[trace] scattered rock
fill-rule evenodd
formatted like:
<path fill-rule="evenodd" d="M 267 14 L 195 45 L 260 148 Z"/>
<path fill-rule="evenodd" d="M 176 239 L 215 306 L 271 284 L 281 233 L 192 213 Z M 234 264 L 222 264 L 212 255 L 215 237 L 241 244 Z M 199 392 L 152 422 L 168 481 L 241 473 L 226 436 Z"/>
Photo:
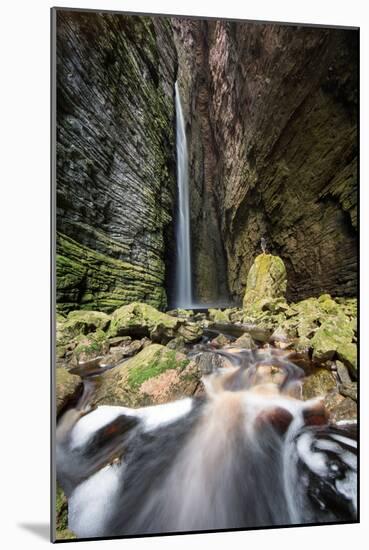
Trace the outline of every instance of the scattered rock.
<path fill-rule="evenodd" d="M 230 342 L 229 338 L 228 338 L 223 334 L 219 334 L 218 336 L 211 340 L 211 344 L 216 347 L 219 348 L 221 348 L 229 344 Z"/>
<path fill-rule="evenodd" d="M 181 351 L 185 349 L 185 339 L 181 336 L 179 336 L 169 341 L 167 345 L 167 348 L 174 350 Z"/>
<path fill-rule="evenodd" d="M 245 333 L 233 342 L 233 345 L 243 348 L 248 349 L 256 349 L 257 347 L 253 339 L 250 334 L 246 333 Z"/>
<path fill-rule="evenodd" d="M 201 326 L 193 322 L 187 322 L 180 325 L 177 332 L 179 336 L 182 336 L 186 342 L 190 342 L 190 343 L 199 341 L 203 334 L 203 330 Z"/>
<path fill-rule="evenodd" d="M 341 395 L 351 398 L 352 400 L 356 402 L 357 400 L 357 383 L 353 382 L 349 383 L 340 384 L 339 387 L 339 391 Z"/>
<path fill-rule="evenodd" d="M 178 319 L 160 312 L 153 307 L 147 304 L 139 303 L 136 302 L 122 307 L 114 311 L 111 317 L 111 322 L 109 330 L 109 337 L 129 335 L 135 337 L 151 336 L 152 333 L 158 338 L 160 337 L 169 339 L 175 337 L 175 330 L 178 325 Z"/>
<path fill-rule="evenodd" d="M 336 361 L 335 365 L 336 365 L 337 374 L 340 382 L 343 384 L 349 384 L 351 383 L 351 379 L 347 368 L 341 361 Z"/>
<path fill-rule="evenodd" d="M 212 321 L 216 322 L 217 323 L 228 323 L 230 320 L 227 311 L 223 311 L 219 309 L 215 309 L 211 308 L 208 311 L 208 318 Z"/>
<path fill-rule="evenodd" d="M 227 366 L 226 359 L 220 355 L 216 353 L 208 352 L 203 352 L 195 357 L 195 362 L 199 369 L 202 375 L 206 375 L 218 370 Z"/>
<path fill-rule="evenodd" d="M 307 400 L 315 397 L 327 395 L 331 390 L 336 389 L 336 382 L 334 377 L 332 373 L 327 370 L 323 368 L 318 368 L 314 373 L 307 377 L 303 380 L 302 391 L 302 396 L 304 400 Z"/>
<path fill-rule="evenodd" d="M 57 413 L 58 415 L 69 400 L 77 398 L 77 396 L 81 394 L 82 390 L 82 382 L 80 377 L 70 373 L 65 367 L 57 367 L 55 371 L 56 373 L 56 405 Z"/>

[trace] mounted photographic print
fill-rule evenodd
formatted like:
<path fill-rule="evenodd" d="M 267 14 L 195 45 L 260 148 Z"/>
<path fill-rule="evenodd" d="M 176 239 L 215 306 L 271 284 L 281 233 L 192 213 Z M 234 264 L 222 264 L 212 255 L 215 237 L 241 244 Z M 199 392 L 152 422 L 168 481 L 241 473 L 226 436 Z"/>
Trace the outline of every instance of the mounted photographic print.
<path fill-rule="evenodd" d="M 358 222 L 357 218 L 358 92 L 359 28 L 125 13 L 61 8 L 52 9 L 52 184 L 53 204 L 52 519 L 54 541 L 332 524 L 357 522 L 357 352 Z"/>

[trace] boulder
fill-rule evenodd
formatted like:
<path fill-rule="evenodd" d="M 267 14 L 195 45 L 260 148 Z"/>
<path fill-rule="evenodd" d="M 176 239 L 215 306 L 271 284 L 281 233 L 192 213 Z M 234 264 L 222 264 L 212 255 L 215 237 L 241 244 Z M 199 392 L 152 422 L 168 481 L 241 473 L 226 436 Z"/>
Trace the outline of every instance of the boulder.
<path fill-rule="evenodd" d="M 322 361 L 333 359 L 337 354 L 339 359 L 352 371 L 356 372 L 356 345 L 352 343 L 354 335 L 349 318 L 342 313 L 338 313 L 326 318 L 316 330 L 311 342 L 311 346 L 313 349 L 313 358 Z"/>
<path fill-rule="evenodd" d="M 158 338 L 160 335 L 169 339 L 175 337 L 175 330 L 179 323 L 178 319 L 164 313 L 160 312 L 150 305 L 142 303 L 134 302 L 134 303 L 124 306 L 114 311 L 111 317 L 111 322 L 109 332 L 110 337 L 130 335 L 136 337 L 151 336 L 152 332 Z"/>
<path fill-rule="evenodd" d="M 202 336 L 202 328 L 195 323 L 187 321 L 185 318 L 174 317 L 159 311 L 147 304 L 139 303 L 136 302 L 115 310 L 111 317 L 111 322 L 109 330 L 109 337 L 123 336 L 128 335 L 136 338 L 145 336 L 150 338 L 154 342 L 165 344 L 177 336 L 182 336 L 188 342 L 196 341 Z"/>
<path fill-rule="evenodd" d="M 58 415 L 68 401 L 77 397 L 82 391 L 82 382 L 80 377 L 76 375 L 72 374 L 64 367 L 56 367 L 56 405 L 57 413 Z"/>
<path fill-rule="evenodd" d="M 76 310 L 69 313 L 65 322 L 64 328 L 74 335 L 82 333 L 87 334 L 98 329 L 106 330 L 110 322 L 110 316 L 104 312 L 94 311 Z"/>
<path fill-rule="evenodd" d="M 208 308 L 208 318 L 216 323 L 230 323 L 229 314 L 227 311 L 223 311 L 219 309 L 210 308 L 209 310 Z"/>
<path fill-rule="evenodd" d="M 138 407 L 170 401 L 185 395 L 192 395 L 200 383 L 200 373 L 197 367 L 190 363 L 186 356 L 159 344 L 152 344 L 143 348 L 139 353 L 122 364 L 104 373 L 96 390 L 92 401 L 96 405 L 118 405 L 132 407 Z"/>
<path fill-rule="evenodd" d="M 201 338 L 203 334 L 203 330 L 201 326 L 194 322 L 189 322 L 187 321 L 179 326 L 177 331 L 178 335 L 183 337 L 186 342 L 197 342 Z"/>
<path fill-rule="evenodd" d="M 255 258 L 254 262 L 248 274 L 247 281 L 246 290 L 243 302 L 243 307 L 245 311 L 256 309 L 261 309 L 268 301 L 276 299 L 284 299 L 287 286 L 287 275 L 285 265 L 280 257 L 269 254 L 261 254 Z"/>
<path fill-rule="evenodd" d="M 233 345 L 239 347 L 247 349 L 256 349 L 257 347 L 250 334 L 246 333 L 245 333 L 233 342 Z"/>

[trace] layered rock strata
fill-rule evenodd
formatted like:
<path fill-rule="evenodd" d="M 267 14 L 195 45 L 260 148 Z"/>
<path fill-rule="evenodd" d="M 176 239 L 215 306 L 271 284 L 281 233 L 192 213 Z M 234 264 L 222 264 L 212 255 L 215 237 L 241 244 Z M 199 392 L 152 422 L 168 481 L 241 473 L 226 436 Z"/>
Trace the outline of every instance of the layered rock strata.
<path fill-rule="evenodd" d="M 59 311 L 67 311 L 78 308 L 110 311 L 121 305 L 137 300 L 162 308 L 166 305 L 166 262 L 174 242 L 172 221 L 175 207 L 176 185 L 175 175 L 174 88 L 177 60 L 169 19 L 101 13 L 59 11 L 57 15 L 57 278 L 57 302 Z"/>

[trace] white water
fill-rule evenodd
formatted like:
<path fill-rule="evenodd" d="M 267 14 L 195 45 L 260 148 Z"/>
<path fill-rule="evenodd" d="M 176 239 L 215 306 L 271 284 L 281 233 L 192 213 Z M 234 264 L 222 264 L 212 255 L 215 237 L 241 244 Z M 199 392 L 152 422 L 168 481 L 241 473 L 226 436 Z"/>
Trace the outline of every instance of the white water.
<path fill-rule="evenodd" d="M 328 425 L 322 399 L 300 401 L 291 390 L 300 381 L 301 369 L 289 361 L 288 355 L 272 350 L 251 351 L 228 347 L 218 351 L 227 360 L 223 367 L 203 376 L 204 398 L 186 398 L 173 402 L 134 409 L 114 406 L 101 406 L 88 413 L 88 402 L 82 397 L 77 409 L 70 409 L 59 421 L 57 429 L 57 460 L 58 480 L 67 494 L 69 505 L 69 528 L 79 537 L 106 536 L 254 527 L 262 526 L 347 521 L 356 518 L 356 443 L 349 430 Z"/>
<path fill-rule="evenodd" d="M 177 81 L 175 87 L 176 123 L 177 170 L 178 202 L 178 211 L 176 227 L 176 248 L 177 246 L 176 263 L 175 294 L 174 300 L 175 307 L 188 308 L 192 305 L 191 257 L 190 232 L 189 194 L 188 177 L 188 156 L 184 120 Z"/>

